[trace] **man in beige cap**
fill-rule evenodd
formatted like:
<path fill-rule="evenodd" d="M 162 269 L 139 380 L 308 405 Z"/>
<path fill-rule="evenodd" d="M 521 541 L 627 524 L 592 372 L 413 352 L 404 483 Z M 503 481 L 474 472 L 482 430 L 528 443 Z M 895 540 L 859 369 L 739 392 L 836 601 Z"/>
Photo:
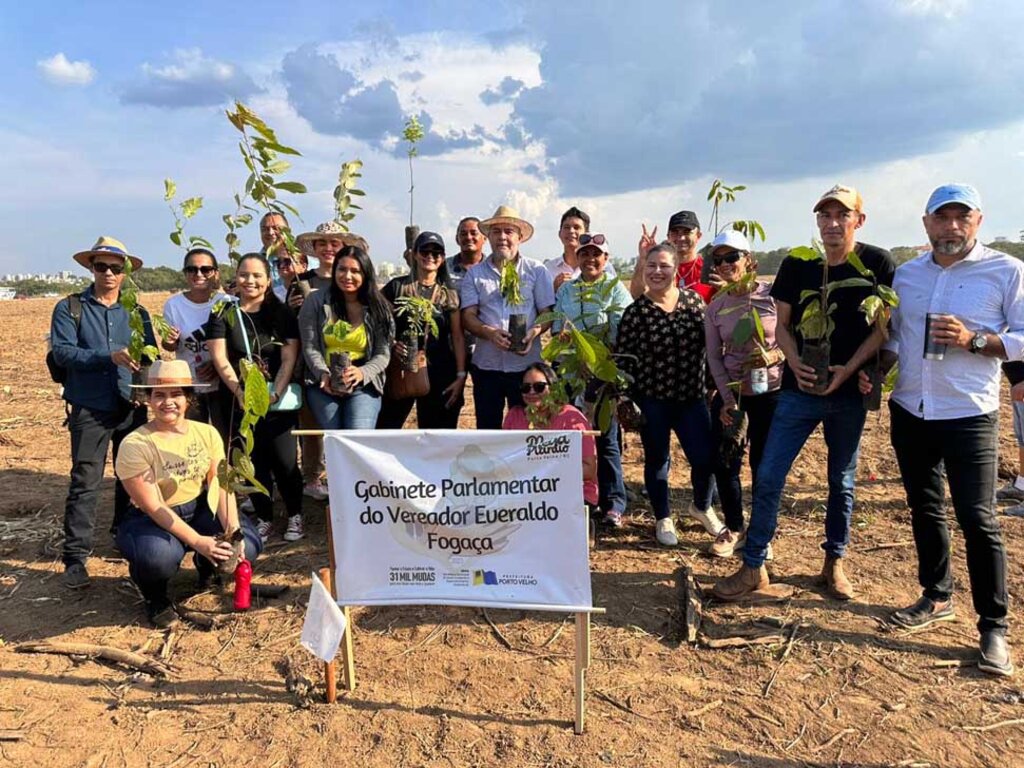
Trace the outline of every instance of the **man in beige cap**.
<path fill-rule="evenodd" d="M 55 305 L 51 323 L 52 358 L 58 373 L 63 377 L 63 396 L 69 408 L 67 422 L 71 438 L 72 465 L 69 490 L 65 504 L 63 558 L 65 569 L 62 581 L 65 587 L 73 589 L 88 586 L 89 578 L 85 563 L 92 550 L 96 508 L 105 466 L 108 446 L 112 443 L 115 461 L 122 438 L 146 422 L 146 408 L 133 402 L 131 391 L 132 373 L 140 368 L 127 352 L 131 337 L 128 313 L 119 302 L 127 261 L 135 271 L 142 266 L 142 260 L 129 254 L 121 241 L 102 236 L 91 249 L 74 254 L 74 260 L 93 274 L 93 284 L 80 294 L 68 296 Z M 114 528 L 126 513 L 129 499 L 118 480 L 115 485 Z M 140 307 L 144 325 L 145 345 L 156 345 L 148 313 Z"/>
<path fill-rule="evenodd" d="M 835 309 L 829 312 L 835 327 L 830 336 L 829 380 L 824 392 L 812 390 L 818 384 L 815 369 L 800 360 L 806 346 L 801 326 L 805 314 L 819 293 L 823 277 L 823 259 L 803 259 L 790 255 L 782 262 L 770 293 L 777 306 L 776 339 L 786 358 L 782 384 L 753 491 L 751 516 L 743 552 L 744 563 L 735 574 L 716 583 L 713 592 L 721 600 L 739 600 L 770 586 L 764 563 L 777 526 L 779 504 L 788 472 L 811 433 L 821 424 L 828 453 L 827 464 L 828 494 L 824 527 L 824 566 L 821 574 L 828 596 L 847 601 L 855 596 L 854 588 L 843 568 L 843 560 L 849 542 L 859 444 L 866 415 L 857 380 L 858 369 L 877 351 L 883 340 L 881 331 L 866 322 L 860 305 L 876 289 L 848 259 L 854 252 L 876 282 L 891 287 L 896 267 L 888 251 L 856 242 L 856 234 L 866 221 L 861 195 L 851 187 L 838 184 L 823 194 L 813 208 L 828 265 L 827 281 L 860 280 L 829 294 Z"/>
<path fill-rule="evenodd" d="M 479 227 L 488 239 L 492 253 L 469 270 L 460 285 L 465 329 L 477 338 L 472 364 L 474 403 L 478 429 L 500 429 L 506 404 L 510 407 L 522 404 L 520 389 L 522 373 L 530 364 L 540 361 L 540 343 L 536 340 L 550 324 L 535 324 L 536 317 L 553 309 L 555 302 L 552 277 L 542 263 L 522 256 L 518 248 L 533 235 L 533 227 L 510 208 L 501 205 L 492 217 L 480 223 Z"/>

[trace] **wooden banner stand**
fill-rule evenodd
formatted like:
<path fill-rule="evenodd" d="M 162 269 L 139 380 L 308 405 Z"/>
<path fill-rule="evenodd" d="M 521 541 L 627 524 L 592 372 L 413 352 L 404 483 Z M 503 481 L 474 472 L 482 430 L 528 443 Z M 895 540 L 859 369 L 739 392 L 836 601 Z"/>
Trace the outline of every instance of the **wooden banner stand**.
<path fill-rule="evenodd" d="M 574 733 L 583 734 L 585 725 L 585 697 L 586 673 L 591 661 L 590 634 L 590 613 L 605 614 L 605 608 L 594 608 L 591 612 L 575 612 L 575 654 L 574 677 L 575 698 L 574 717 Z M 343 685 L 346 691 L 355 691 L 356 682 L 352 636 L 353 629 L 349 607 L 345 606 L 341 609 L 345 617 L 346 627 L 339 652 L 342 664 Z M 329 507 L 326 514 L 329 557 L 330 567 L 319 569 L 319 577 L 336 602 L 337 592 L 334 577 L 336 566 Z M 336 664 L 333 660 L 324 664 L 324 673 L 327 703 L 335 703 L 337 699 L 337 677 Z"/>

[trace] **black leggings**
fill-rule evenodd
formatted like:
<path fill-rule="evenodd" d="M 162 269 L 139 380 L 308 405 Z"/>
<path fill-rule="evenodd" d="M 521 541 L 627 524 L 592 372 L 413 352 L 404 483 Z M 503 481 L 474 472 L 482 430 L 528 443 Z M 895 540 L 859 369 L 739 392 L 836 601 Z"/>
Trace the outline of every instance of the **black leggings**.
<path fill-rule="evenodd" d="M 461 395 L 451 408 L 446 406 L 447 396 L 444 391 L 456 378 L 455 366 L 432 366 L 428 368 L 430 391 L 422 397 L 393 400 L 386 396 L 382 398 L 382 406 L 377 422 L 377 429 L 401 429 L 410 414 L 414 403 L 417 410 L 417 428 L 422 429 L 456 429 L 464 401 Z"/>
<path fill-rule="evenodd" d="M 252 495 L 255 516 L 260 520 L 270 521 L 273 517 L 273 490 L 276 481 L 289 516 L 302 514 L 302 494 L 303 482 L 297 459 L 297 438 L 290 433 L 297 425 L 297 411 L 289 412 L 271 412 L 257 423 L 254 432 L 254 446 L 252 456 L 257 478 L 267 489 L 269 496 L 258 493 Z"/>

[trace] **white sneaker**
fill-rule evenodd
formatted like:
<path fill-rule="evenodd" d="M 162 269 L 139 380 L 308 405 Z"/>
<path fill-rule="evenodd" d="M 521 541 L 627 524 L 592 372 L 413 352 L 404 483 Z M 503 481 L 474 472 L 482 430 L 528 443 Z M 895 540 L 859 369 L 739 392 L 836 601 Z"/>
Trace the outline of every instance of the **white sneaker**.
<path fill-rule="evenodd" d="M 303 516 L 300 514 L 289 516 L 286 530 L 283 535 L 283 539 L 290 542 L 299 540 L 305 537 L 304 531 Z"/>
<path fill-rule="evenodd" d="M 664 546 L 678 546 L 678 540 L 674 523 L 671 517 L 667 517 L 656 521 L 656 539 L 658 543 Z"/>
<path fill-rule="evenodd" d="M 692 502 L 687 510 L 687 515 L 701 523 L 707 532 L 716 538 L 724 526 L 716 514 L 712 507 L 705 511 L 698 510 Z"/>
<path fill-rule="evenodd" d="M 305 484 L 303 490 L 303 494 L 308 497 L 321 501 L 327 499 L 329 496 L 327 485 L 319 480 Z"/>
<path fill-rule="evenodd" d="M 256 523 L 257 532 L 262 542 L 263 546 L 267 546 L 272 529 L 272 522 L 261 520 Z"/>

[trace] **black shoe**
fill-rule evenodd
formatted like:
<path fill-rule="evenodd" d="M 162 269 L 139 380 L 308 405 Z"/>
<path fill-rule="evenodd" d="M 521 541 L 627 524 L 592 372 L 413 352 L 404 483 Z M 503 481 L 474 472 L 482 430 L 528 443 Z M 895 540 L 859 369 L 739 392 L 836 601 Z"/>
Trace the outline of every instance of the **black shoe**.
<path fill-rule="evenodd" d="M 62 579 L 63 586 L 69 589 L 79 589 L 89 586 L 91 582 L 89 575 L 84 564 L 79 562 L 75 562 L 66 566 Z"/>
<path fill-rule="evenodd" d="M 956 619 L 951 599 L 943 602 L 936 602 L 923 595 L 916 603 L 911 606 L 896 611 L 891 614 L 890 619 L 893 624 L 906 629 L 922 629 L 936 622 Z"/>
<path fill-rule="evenodd" d="M 1009 677 L 1014 674 L 1014 669 L 1004 635 L 997 631 L 986 631 L 981 634 L 980 643 L 980 658 L 978 664 L 979 670 L 994 675 Z"/>

